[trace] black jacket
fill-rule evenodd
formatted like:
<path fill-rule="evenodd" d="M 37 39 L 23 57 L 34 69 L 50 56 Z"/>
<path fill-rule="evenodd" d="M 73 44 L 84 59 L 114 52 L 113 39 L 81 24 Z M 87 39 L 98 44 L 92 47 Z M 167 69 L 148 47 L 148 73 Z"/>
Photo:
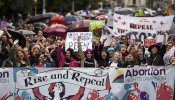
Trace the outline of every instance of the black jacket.
<path fill-rule="evenodd" d="M 161 66 L 162 65 L 163 66 L 164 65 L 163 56 L 159 53 L 155 54 L 157 55 L 153 55 L 151 54 L 147 56 L 149 57 L 146 57 L 146 62 L 147 60 L 148 65 Z"/>

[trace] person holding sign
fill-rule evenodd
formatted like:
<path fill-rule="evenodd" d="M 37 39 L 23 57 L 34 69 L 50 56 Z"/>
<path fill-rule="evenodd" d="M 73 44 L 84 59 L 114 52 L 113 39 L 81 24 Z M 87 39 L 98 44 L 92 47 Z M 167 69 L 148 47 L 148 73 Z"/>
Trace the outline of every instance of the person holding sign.
<path fill-rule="evenodd" d="M 73 59 L 74 56 L 74 52 L 73 49 L 69 48 L 67 49 L 66 54 L 66 55 L 63 54 L 62 45 L 61 41 L 56 48 L 57 56 L 57 60 L 59 63 L 59 67 L 78 67 L 78 63 L 77 63 L 75 59 L 74 61 L 74 57 Z M 59 41 L 58 39 L 57 41 Z"/>
<path fill-rule="evenodd" d="M 85 56 L 82 50 L 80 39 L 80 35 L 77 40 L 78 42 L 78 51 L 80 55 L 81 63 L 81 67 L 98 67 L 98 63 L 97 62 L 94 58 L 93 55 L 93 51 L 89 49 L 88 48 L 85 52 Z"/>

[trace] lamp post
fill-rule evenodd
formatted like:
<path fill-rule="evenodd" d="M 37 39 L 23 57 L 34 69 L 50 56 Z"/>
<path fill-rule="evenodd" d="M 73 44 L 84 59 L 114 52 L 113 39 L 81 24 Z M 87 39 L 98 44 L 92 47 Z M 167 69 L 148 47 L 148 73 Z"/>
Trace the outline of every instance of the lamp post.
<path fill-rule="evenodd" d="M 43 0 L 43 14 L 46 13 L 46 0 Z"/>
<path fill-rule="evenodd" d="M 37 15 L 37 4 L 38 0 L 34 0 L 35 10 L 35 15 Z"/>

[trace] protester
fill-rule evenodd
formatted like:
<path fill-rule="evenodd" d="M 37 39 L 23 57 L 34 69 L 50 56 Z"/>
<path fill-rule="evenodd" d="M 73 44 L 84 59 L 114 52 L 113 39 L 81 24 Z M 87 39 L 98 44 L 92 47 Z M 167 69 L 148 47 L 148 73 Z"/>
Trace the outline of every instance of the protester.
<path fill-rule="evenodd" d="M 133 55 L 130 53 L 129 53 L 126 58 L 126 60 L 124 64 L 124 67 L 128 68 L 135 67 L 133 66 L 137 65 L 137 61 L 135 60 Z"/>
<path fill-rule="evenodd" d="M 18 40 L 15 40 L 10 52 L 10 58 L 13 63 L 13 66 L 16 67 L 29 67 L 30 65 L 30 63 L 27 56 L 26 56 L 24 51 L 18 44 Z"/>
<path fill-rule="evenodd" d="M 59 63 L 59 67 L 78 67 L 78 63 L 77 62 L 73 57 L 74 57 L 74 53 L 73 49 L 70 48 L 66 50 L 66 54 L 65 55 L 63 54 L 62 43 L 60 42 L 56 48 L 57 56 L 57 60 Z"/>
<path fill-rule="evenodd" d="M 65 51 L 65 45 L 66 41 L 65 37 L 57 36 L 55 34 L 49 35 L 43 30 L 37 27 L 33 24 L 27 24 L 22 18 L 22 14 L 14 23 L 10 18 L 9 23 L 15 27 L 16 32 L 23 30 L 33 31 L 35 33 L 32 35 L 23 35 L 26 40 L 26 44 L 23 49 L 20 44 L 13 44 L 14 40 L 16 40 L 12 33 L 10 35 L 7 28 L 2 29 L 4 33 L 0 37 L 0 67 L 30 67 L 28 66 L 36 67 L 80 67 L 78 66 L 85 67 L 98 67 L 103 68 L 117 65 L 116 67 L 128 68 L 133 67 L 136 65 L 142 66 L 147 65 L 159 66 L 172 64 L 172 59 L 175 55 L 175 49 L 173 41 L 169 41 L 167 32 L 163 33 L 164 37 L 163 43 L 160 43 L 149 46 L 151 47 L 144 46 L 144 43 L 134 37 L 126 35 L 119 35 L 121 36 L 115 35 L 111 36 L 110 44 L 106 37 L 101 41 L 98 40 L 92 44 L 92 49 L 87 49 L 83 54 L 82 49 L 80 42 L 80 39 L 78 39 L 78 51 L 74 52 L 74 49 L 69 48 Z M 102 32 L 102 28 L 98 29 L 98 37 Z M 43 23 L 49 25 L 47 21 L 43 21 Z M 107 41 L 109 45 L 105 46 Z M 163 44 L 168 41 L 165 45 Z M 170 39 L 173 40 L 173 37 Z M 124 25 L 125 23 L 121 23 Z M 68 27 L 70 26 L 65 26 Z M 19 33 L 22 34 L 24 33 Z M 166 51 L 165 49 L 166 46 Z"/>
<path fill-rule="evenodd" d="M 155 45 L 150 46 L 148 50 L 150 52 L 150 56 L 149 54 L 147 58 L 146 58 L 148 65 L 150 65 L 159 66 L 164 65 L 163 58 L 161 54 L 160 53 L 160 49 L 161 49 L 159 45 L 155 44 Z"/>
<path fill-rule="evenodd" d="M 142 66 L 147 64 L 144 54 L 145 55 L 144 51 L 145 53 L 144 49 L 140 48 L 138 48 L 137 51 L 138 59 L 137 57 L 138 65 L 141 65 Z"/>
<path fill-rule="evenodd" d="M 109 67 L 115 67 L 116 68 L 123 67 L 123 66 L 120 60 L 121 58 L 120 57 L 120 53 L 116 52 L 115 52 L 113 56 L 113 60 L 109 62 Z"/>
<path fill-rule="evenodd" d="M 12 41 L 11 36 L 7 31 L 7 29 L 2 30 L 4 31 L 1 37 L 0 48 L 1 46 L 0 55 L 0 66 L 1 66 L 4 60 L 9 58 L 10 49 L 12 45 Z"/>
<path fill-rule="evenodd" d="M 98 64 L 96 60 L 94 59 L 93 52 L 92 50 L 88 49 L 85 51 L 85 54 L 83 53 L 80 41 L 80 37 L 79 36 L 77 40 L 78 42 L 78 51 L 80 55 L 81 59 L 81 67 L 98 67 Z"/>
<path fill-rule="evenodd" d="M 98 63 L 99 67 L 106 68 L 104 67 L 108 67 L 109 61 L 109 56 L 108 52 L 104 49 L 103 49 L 100 56 L 98 60 Z"/>
<path fill-rule="evenodd" d="M 127 50 L 127 46 L 124 44 L 121 45 L 120 53 L 121 55 L 120 54 L 121 58 L 121 61 L 125 62 L 126 58 L 127 54 L 128 56 Z"/>

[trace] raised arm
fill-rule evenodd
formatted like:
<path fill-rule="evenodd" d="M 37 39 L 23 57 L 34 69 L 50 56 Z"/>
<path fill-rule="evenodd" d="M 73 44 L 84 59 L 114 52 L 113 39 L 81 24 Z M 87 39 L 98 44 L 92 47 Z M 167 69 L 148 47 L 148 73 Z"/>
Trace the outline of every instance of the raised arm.
<path fill-rule="evenodd" d="M 78 52 L 80 56 L 81 60 L 84 60 L 85 58 L 84 54 L 82 50 L 81 41 L 80 43 L 80 38 L 79 36 L 77 40 L 78 44 Z"/>

